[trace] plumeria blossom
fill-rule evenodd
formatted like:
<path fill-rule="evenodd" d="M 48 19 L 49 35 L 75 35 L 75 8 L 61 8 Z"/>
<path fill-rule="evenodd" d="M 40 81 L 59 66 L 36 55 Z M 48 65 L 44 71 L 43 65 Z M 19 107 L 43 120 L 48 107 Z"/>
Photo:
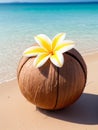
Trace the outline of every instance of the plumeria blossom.
<path fill-rule="evenodd" d="M 46 63 L 49 58 L 51 62 L 58 67 L 62 67 L 64 63 L 64 58 L 63 53 L 73 48 L 74 46 L 74 42 L 70 40 L 64 40 L 65 38 L 65 33 L 60 33 L 56 35 L 53 39 L 52 41 L 48 36 L 47 36 L 44 34 L 40 34 L 35 37 L 35 41 L 36 41 L 38 45 L 37 46 L 33 46 L 29 48 L 24 51 L 23 56 L 29 57 L 36 56 L 36 58 L 34 60 L 33 65 L 38 68 L 39 67 L 44 66 L 42 65 Z"/>

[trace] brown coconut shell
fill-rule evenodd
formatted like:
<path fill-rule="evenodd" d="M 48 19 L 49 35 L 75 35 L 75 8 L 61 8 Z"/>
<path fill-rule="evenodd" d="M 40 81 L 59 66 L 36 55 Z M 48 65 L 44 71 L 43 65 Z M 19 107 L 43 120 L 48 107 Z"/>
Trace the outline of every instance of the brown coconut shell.
<path fill-rule="evenodd" d="M 59 68 L 54 65 L 48 60 L 41 68 L 37 68 L 33 67 L 33 61 L 35 58 L 36 57 L 25 58 L 27 57 L 22 57 L 22 59 L 20 61 L 18 68 L 18 74 L 17 74 L 19 86 L 22 93 L 29 101 L 37 106 L 37 107 L 50 110 L 54 110 L 63 108 L 68 106 L 73 103 L 79 98 L 82 93 L 86 83 L 87 75 L 87 70 L 86 65 L 81 55 L 75 49 L 71 49 L 71 50 L 65 53 L 64 54 L 64 64 L 62 68 Z"/>

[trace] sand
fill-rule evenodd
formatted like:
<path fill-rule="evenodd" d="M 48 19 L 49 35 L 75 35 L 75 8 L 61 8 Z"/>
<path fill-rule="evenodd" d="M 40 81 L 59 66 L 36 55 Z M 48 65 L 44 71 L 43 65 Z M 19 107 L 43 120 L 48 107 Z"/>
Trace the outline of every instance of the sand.
<path fill-rule="evenodd" d="M 18 84 L 16 79 L 2 84 L 0 84 L 0 130 L 98 130 L 98 53 L 94 53 L 83 56 L 86 62 L 88 69 L 88 77 L 86 86 L 84 91 L 80 98 L 72 105 L 69 107 L 59 111 L 49 111 L 38 109 L 24 98 L 19 89 Z"/>

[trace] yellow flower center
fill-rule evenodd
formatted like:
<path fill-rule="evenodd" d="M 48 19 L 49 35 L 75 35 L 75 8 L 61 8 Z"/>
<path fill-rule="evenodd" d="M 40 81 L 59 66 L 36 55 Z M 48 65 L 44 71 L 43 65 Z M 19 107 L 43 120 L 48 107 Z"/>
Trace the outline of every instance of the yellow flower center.
<path fill-rule="evenodd" d="M 52 49 L 49 53 L 49 54 L 54 55 L 54 51 Z"/>

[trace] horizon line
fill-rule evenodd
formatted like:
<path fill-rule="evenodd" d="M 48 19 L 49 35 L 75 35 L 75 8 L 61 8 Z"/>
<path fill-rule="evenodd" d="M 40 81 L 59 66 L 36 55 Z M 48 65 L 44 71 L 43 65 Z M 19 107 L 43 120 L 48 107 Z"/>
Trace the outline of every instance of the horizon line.
<path fill-rule="evenodd" d="M 11 4 L 18 3 L 16 4 L 21 3 L 36 3 L 34 4 L 40 3 L 38 4 L 43 3 L 53 3 L 51 4 L 56 3 L 98 3 L 98 1 L 82 1 L 84 2 L 80 1 L 70 2 L 21 2 L 15 1 L 17 2 L 12 1 L 14 2 L 0 2 L 0 4 L 7 4 L 11 3 L 9 4 L 13 3 Z"/>

